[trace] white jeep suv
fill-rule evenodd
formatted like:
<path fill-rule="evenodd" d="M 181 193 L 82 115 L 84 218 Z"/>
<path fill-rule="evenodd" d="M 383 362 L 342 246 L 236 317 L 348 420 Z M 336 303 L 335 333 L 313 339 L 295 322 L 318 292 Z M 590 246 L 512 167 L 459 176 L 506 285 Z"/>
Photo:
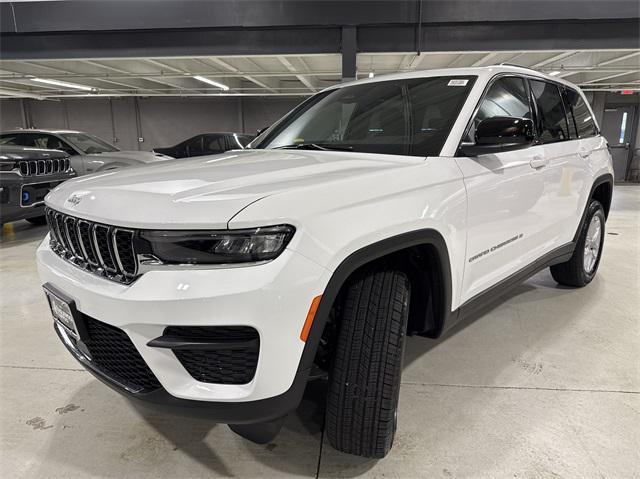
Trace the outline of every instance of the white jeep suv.
<path fill-rule="evenodd" d="M 328 377 L 326 433 L 335 448 L 361 456 L 382 457 L 390 450 L 394 436 L 405 334 L 436 338 L 462 318 L 477 312 L 509 288 L 549 265 L 558 284 L 580 287 L 590 283 L 598 267 L 613 186 L 611 157 L 584 95 L 568 82 L 519 67 L 495 66 L 398 74 L 334 86 L 312 96 L 260 135 L 248 150 L 99 174 L 65 182 L 46 197 L 50 233 L 37 251 L 40 275 L 55 319 L 55 329 L 70 353 L 98 378 L 129 397 L 188 413 L 203 413 L 255 441 L 269 441 L 278 431 L 284 416 L 297 407 L 309 378 L 321 373 Z"/>

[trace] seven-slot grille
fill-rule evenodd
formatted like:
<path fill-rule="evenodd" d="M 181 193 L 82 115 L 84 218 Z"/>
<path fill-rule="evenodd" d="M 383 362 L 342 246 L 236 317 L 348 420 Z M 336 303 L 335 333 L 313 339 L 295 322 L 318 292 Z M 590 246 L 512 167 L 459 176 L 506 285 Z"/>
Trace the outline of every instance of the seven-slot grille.
<path fill-rule="evenodd" d="M 138 271 L 134 242 L 134 231 L 81 219 L 46 208 L 45 213 L 50 229 L 50 244 L 53 251 L 67 261 L 79 267 L 112 280 L 127 284 L 131 283 L 136 277 Z"/>
<path fill-rule="evenodd" d="M 49 159 L 39 160 L 19 161 L 18 165 L 20 172 L 23 176 L 31 176 L 52 174 L 69 171 L 70 167 L 70 159 L 60 158 L 62 159 Z"/>

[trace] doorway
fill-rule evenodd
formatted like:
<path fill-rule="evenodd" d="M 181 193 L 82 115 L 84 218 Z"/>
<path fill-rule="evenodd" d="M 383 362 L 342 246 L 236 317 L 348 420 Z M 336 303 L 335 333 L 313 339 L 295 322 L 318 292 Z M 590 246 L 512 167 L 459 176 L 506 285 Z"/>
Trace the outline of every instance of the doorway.
<path fill-rule="evenodd" d="M 615 181 L 622 181 L 626 180 L 635 142 L 635 125 L 636 105 L 626 105 L 624 106 L 607 106 L 604 111 L 602 129 L 602 133 L 609 144 L 613 162 Z"/>

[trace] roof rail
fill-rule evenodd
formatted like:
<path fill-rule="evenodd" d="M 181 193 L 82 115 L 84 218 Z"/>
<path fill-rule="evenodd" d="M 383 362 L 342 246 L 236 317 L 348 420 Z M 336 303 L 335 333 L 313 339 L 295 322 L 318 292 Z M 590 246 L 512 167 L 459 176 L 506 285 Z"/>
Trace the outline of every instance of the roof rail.
<path fill-rule="evenodd" d="M 531 71 L 533 71 L 539 74 L 544 72 L 540 72 L 540 71 L 533 68 L 528 67 L 520 65 L 509 63 L 504 62 L 497 65 L 492 65 L 495 66 L 510 66 L 519 68 Z"/>

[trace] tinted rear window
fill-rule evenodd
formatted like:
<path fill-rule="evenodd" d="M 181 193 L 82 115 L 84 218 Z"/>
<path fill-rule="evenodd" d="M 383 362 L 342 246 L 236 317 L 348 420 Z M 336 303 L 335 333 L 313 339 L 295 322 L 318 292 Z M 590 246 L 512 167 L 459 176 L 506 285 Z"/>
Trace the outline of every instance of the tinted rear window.
<path fill-rule="evenodd" d="M 596 126 L 589 109 L 582 97 L 578 92 L 572 89 L 566 88 L 565 91 L 565 97 L 568 108 L 567 109 L 573 117 L 576 126 L 571 130 L 577 131 L 578 138 L 582 138 L 597 135 Z"/>
<path fill-rule="evenodd" d="M 570 139 L 567 121 L 564 108 L 559 89 L 556 84 L 537 80 L 531 80 L 531 87 L 534 98 L 537 104 L 538 122 L 538 130 L 541 141 L 548 143 Z"/>

